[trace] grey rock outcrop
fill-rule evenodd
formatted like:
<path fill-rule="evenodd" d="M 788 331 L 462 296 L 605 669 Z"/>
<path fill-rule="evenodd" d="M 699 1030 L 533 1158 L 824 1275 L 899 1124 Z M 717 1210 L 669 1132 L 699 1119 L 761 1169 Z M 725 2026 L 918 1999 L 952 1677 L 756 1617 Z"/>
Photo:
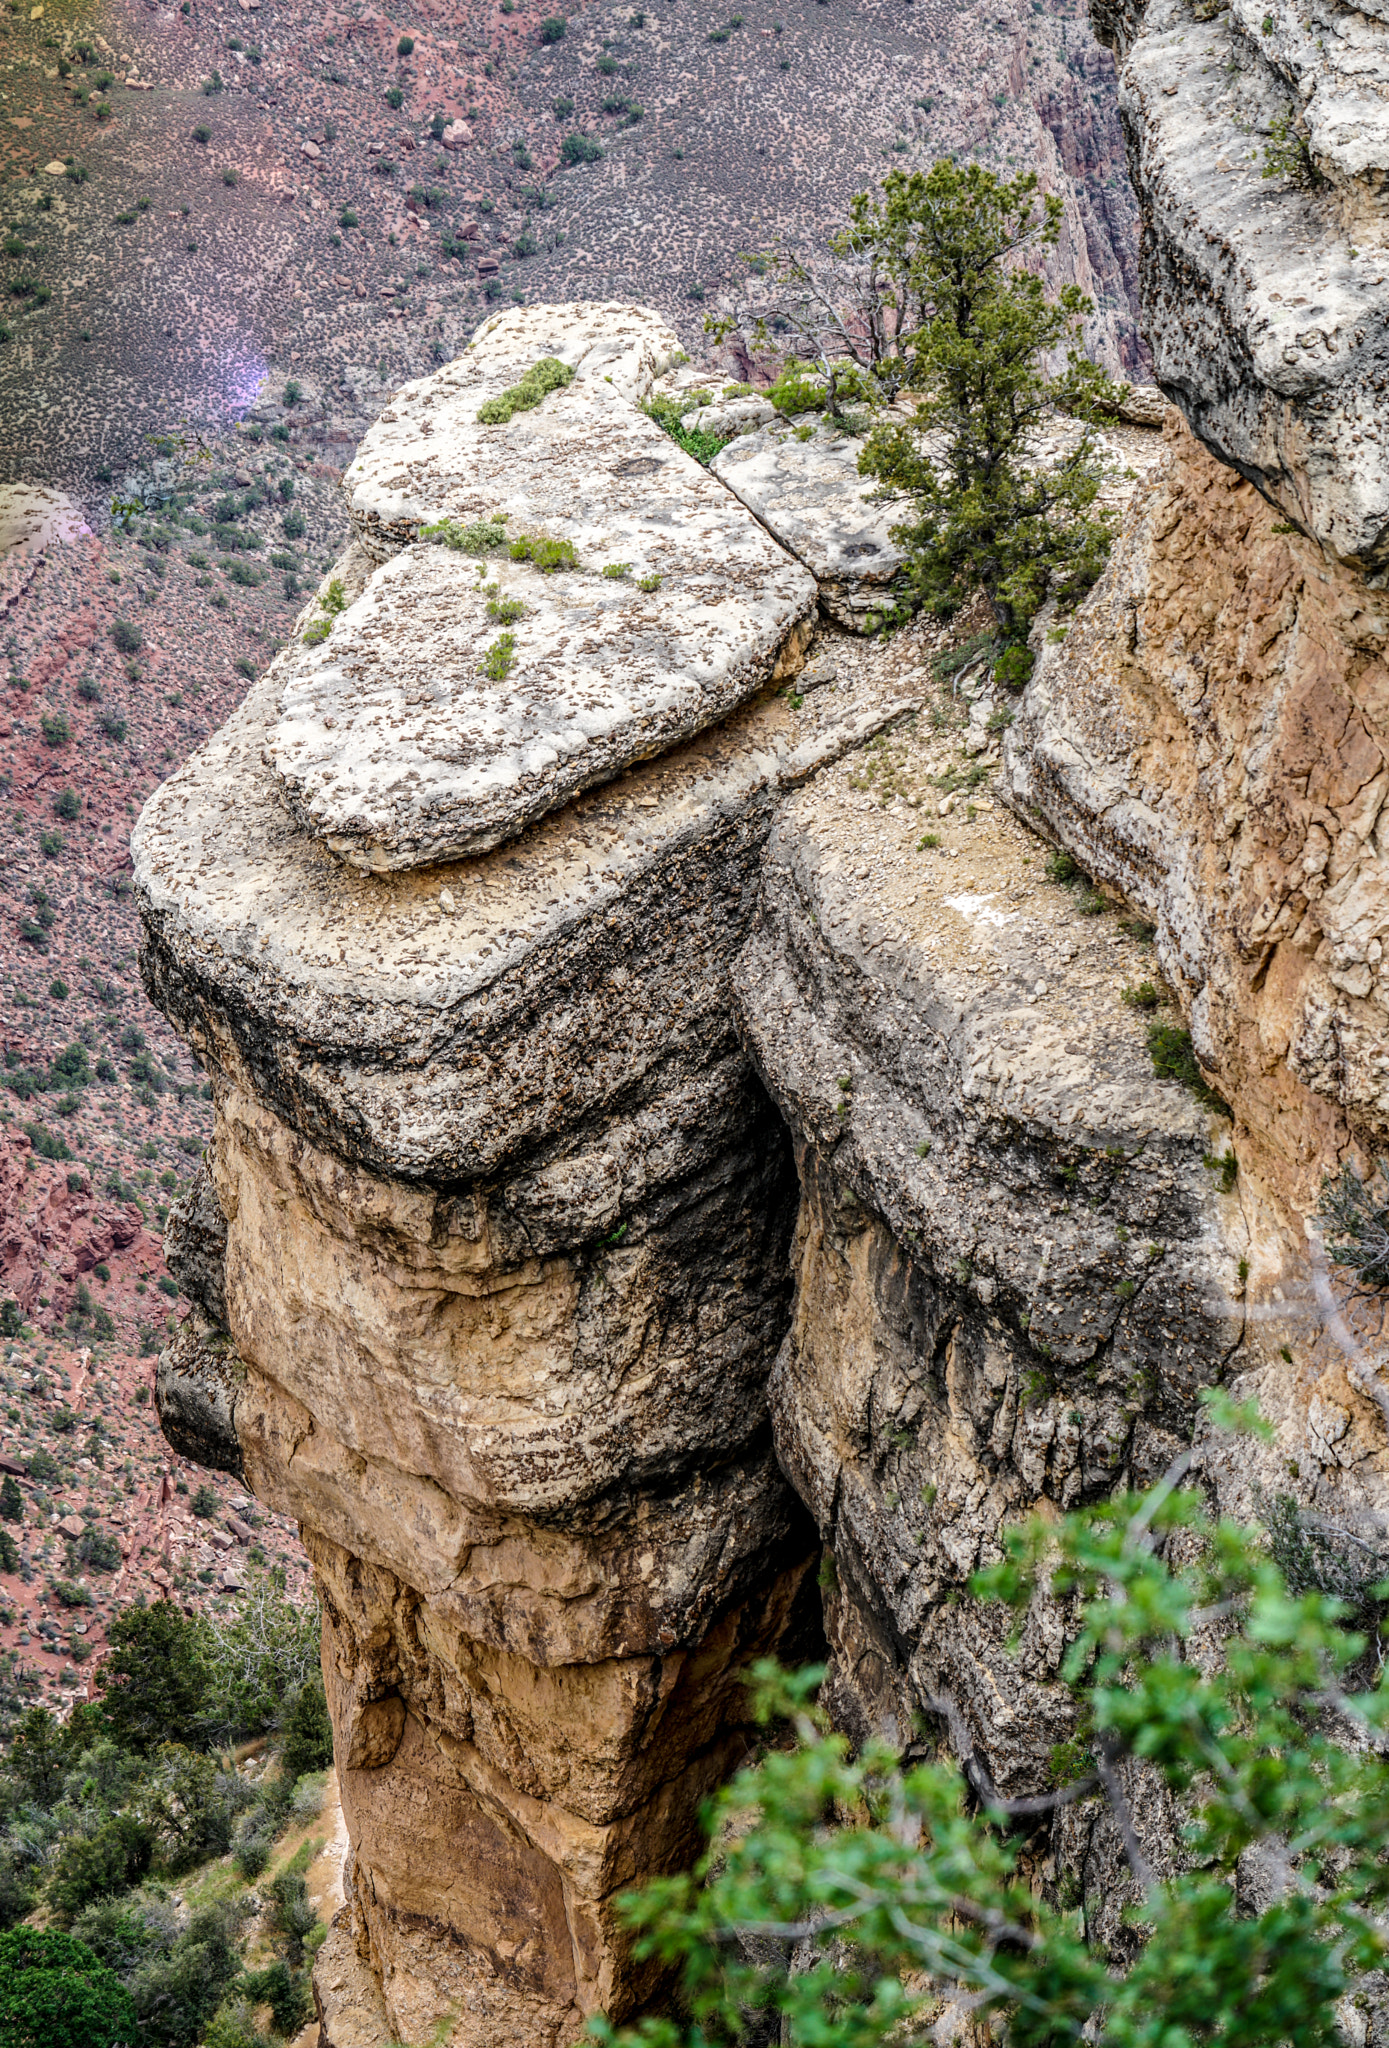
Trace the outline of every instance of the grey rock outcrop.
<path fill-rule="evenodd" d="M 410 868 L 487 850 L 581 791 L 703 729 L 772 680 L 794 673 L 816 594 L 811 577 L 636 405 L 678 343 L 657 319 L 634 307 L 519 309 L 488 322 L 457 362 L 401 390 L 364 440 L 343 482 L 363 551 L 339 578 L 346 611 L 319 621 L 320 643 L 299 645 L 279 666 L 279 711 L 266 736 L 266 748 L 290 808 L 310 833 L 352 864 L 377 871 Z M 543 358 L 573 367 L 572 382 L 502 421 L 479 414 Z M 490 527 L 497 539 L 462 552 L 417 537 L 438 522 Z M 561 544 L 569 553 L 556 564 L 511 559 L 506 542 Z"/>
<path fill-rule="evenodd" d="M 1373 11 L 1242 3 L 1221 13 L 1181 0 L 1151 0 L 1147 7 L 1096 16 L 1121 55 L 1120 99 L 1142 218 L 1141 267 L 1145 325 L 1158 381 L 1212 452 L 1258 486 L 1285 515 L 1342 562 L 1377 573 L 1389 553 L 1389 445 L 1385 438 L 1384 384 L 1389 373 L 1389 281 L 1381 197 L 1389 129 L 1383 85 L 1389 78 L 1389 30 Z"/>
<path fill-rule="evenodd" d="M 583 795 L 549 784 L 551 808 L 484 855 L 374 872 L 336 854 L 332 829 L 286 797 L 278 739 L 301 656 L 283 653 L 226 726 L 153 797 L 134 836 L 147 985 L 214 1078 L 213 1215 L 179 1223 L 182 1266 L 205 1303 L 219 1298 L 203 1269 L 222 1219 L 224 1334 L 189 1324 L 159 1367 L 164 1426 L 187 1454 L 241 1470 L 256 1496 L 299 1519 L 324 1604 L 323 1660 L 351 1846 L 350 1915 L 318 1979 L 326 2040 L 369 2037 L 373 2004 L 343 1939 L 379 1988 L 388 2030 L 414 2040 L 447 2021 L 460 2045 L 564 2048 L 594 2008 L 630 2012 L 658 1981 L 632 1959 L 611 1902 L 636 1879 L 689 1858 L 700 1800 L 742 1753 L 748 1660 L 809 1649 L 815 1534 L 775 1460 L 765 1389 L 789 1309 L 796 1182 L 786 1136 L 734 1029 L 728 973 L 753 911 L 761 850 L 784 793 L 916 701 L 891 685 L 818 690 L 800 711 L 769 689 L 733 710 L 711 686 L 699 731 Z M 360 537 L 335 567 L 351 615 L 414 546 L 375 567 Z M 815 586 L 716 482 L 704 479 L 733 528 L 751 531 L 793 594 Z M 800 595 L 768 618 L 767 666 L 804 652 Z M 570 426 L 601 441 L 616 398 Z"/>
<path fill-rule="evenodd" d="M 970 1571 L 998 1556 L 1003 1525 L 1036 1508 L 1062 1510 L 1157 1476 L 1191 1435 L 1198 1387 L 1220 1381 L 1245 1349 L 1241 1270 L 1246 1225 L 1208 1160 L 1226 1150 L 1219 1120 L 1178 1083 L 1154 1079 L 1142 1015 L 1119 1001 L 1120 987 L 1144 974 L 1143 942 L 1077 915 L 1070 893 L 1035 876 L 1035 839 L 1005 814 L 949 814 L 942 849 L 922 860 L 913 811 L 865 808 L 842 774 L 825 770 L 786 805 L 767 847 L 759 918 L 735 969 L 740 1020 L 759 1069 L 793 1134 L 803 1194 L 794 1255 L 797 1300 L 770 1386 L 777 1450 L 834 1558 L 826 1606 L 833 1712 L 858 1740 L 875 1732 L 906 1743 L 923 1715 L 954 1715 L 952 1735 L 1007 1793 L 1045 1787 L 1047 1750 L 1071 1734 L 1073 1703 L 1056 1676 L 1066 1637 L 1060 1613 L 1038 1610 L 1020 1660 L 1006 1646 L 1009 1623 L 963 1596 Z M 892 772 L 897 788 L 927 788 L 940 742 L 922 733 L 898 738 Z"/>
<path fill-rule="evenodd" d="M 858 473 L 859 440 L 830 423 L 814 420 L 813 431 L 798 430 L 781 420 L 737 437 L 714 458 L 711 469 L 773 535 L 814 575 L 823 611 L 839 625 L 861 632 L 893 606 L 895 585 L 905 556 L 888 530 L 904 516 L 902 504 L 868 501 L 876 486 Z"/>

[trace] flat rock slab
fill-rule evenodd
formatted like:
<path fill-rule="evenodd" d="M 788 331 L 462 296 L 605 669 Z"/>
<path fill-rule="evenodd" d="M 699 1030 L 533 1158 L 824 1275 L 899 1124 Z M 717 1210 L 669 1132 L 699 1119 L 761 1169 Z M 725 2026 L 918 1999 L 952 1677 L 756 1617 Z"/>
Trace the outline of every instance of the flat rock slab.
<path fill-rule="evenodd" d="M 839 623 L 853 630 L 863 630 L 871 614 L 882 614 L 905 556 L 888 531 L 905 515 L 905 503 L 870 504 L 865 499 L 874 486 L 857 471 L 861 442 L 822 423 L 805 439 L 783 422 L 737 438 L 714 458 L 711 469 L 766 527 L 815 577 L 823 607 Z"/>
<path fill-rule="evenodd" d="M 635 313 L 608 332 L 573 308 L 541 308 L 496 322 L 458 363 L 397 395 L 344 480 L 362 547 L 360 589 L 319 646 L 297 645 L 280 668 L 281 696 L 266 750 L 290 810 L 339 857 L 367 871 L 396 871 L 483 852 L 632 763 L 678 745 L 799 664 L 817 596 L 812 578 L 716 479 L 683 453 L 632 401 L 663 357 L 660 323 Z M 546 575 L 497 548 L 482 560 L 415 537 L 422 522 L 490 520 L 502 514 L 507 534 L 569 542 L 578 566 Z M 567 350 L 581 362 L 574 381 L 504 424 L 480 425 L 475 414 L 542 356 Z M 515 643 L 504 675 L 489 677 L 484 664 L 505 630 Z M 516 620 L 489 611 L 488 583 L 526 608 Z"/>
<path fill-rule="evenodd" d="M 609 471 L 591 469 L 580 449 L 561 446 L 595 406 L 619 416 L 634 411 L 680 352 L 678 338 L 652 310 L 618 303 L 579 302 L 514 309 L 485 322 L 459 357 L 436 373 L 403 386 L 365 435 L 342 483 L 355 531 L 378 561 L 413 540 L 420 525 L 448 517 L 467 523 L 507 509 L 516 520 L 559 522 L 546 529 L 579 545 L 607 532 L 604 500 Z M 537 360 L 554 356 L 574 371 L 573 383 L 504 424 L 484 425 L 476 419 L 479 408 L 514 385 Z M 657 427 L 639 417 L 643 448 L 661 455 L 664 466 L 678 452 Z M 664 497 L 667 477 L 640 492 Z M 632 471 L 627 481 L 657 476 L 648 469 Z M 641 459 L 635 446 L 626 458 Z"/>
<path fill-rule="evenodd" d="M 703 1044 L 727 1017 L 725 954 L 739 935 L 753 872 L 780 793 L 917 701 L 909 680 L 817 691 L 798 709 L 781 694 L 764 696 L 672 751 L 538 821 L 510 846 L 446 867 L 377 876 L 342 864 L 288 812 L 266 758 L 286 655 L 282 653 L 229 721 L 152 796 L 131 839 L 145 940 L 141 966 L 157 1000 L 204 1057 L 313 1139 L 376 1170 L 435 1180 L 471 1179 L 640 1090 L 642 1074 L 659 1075 L 681 1035 Z"/>

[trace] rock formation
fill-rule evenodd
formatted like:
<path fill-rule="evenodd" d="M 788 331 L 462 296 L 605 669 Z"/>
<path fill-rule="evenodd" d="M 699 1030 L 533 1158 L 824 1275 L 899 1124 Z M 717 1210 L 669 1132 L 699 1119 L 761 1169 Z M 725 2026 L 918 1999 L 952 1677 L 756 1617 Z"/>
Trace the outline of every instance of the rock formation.
<path fill-rule="evenodd" d="M 509 317 L 497 332 L 520 347 L 471 388 L 471 408 L 536 358 L 569 350 L 578 374 L 520 421 L 532 438 L 556 400 L 591 406 L 570 440 L 670 474 L 681 513 L 723 539 L 713 549 L 660 530 L 663 497 L 642 497 L 669 572 L 658 604 L 599 572 L 635 530 L 626 475 L 571 462 L 560 503 L 539 502 L 556 468 L 501 424 L 513 533 L 579 539 L 577 562 L 537 588 L 496 547 L 486 559 L 529 607 L 515 627 L 522 672 L 568 640 L 580 661 L 549 684 L 552 723 L 588 712 L 634 765 L 578 797 L 572 754 L 431 714 L 476 687 L 477 634 L 439 630 L 379 680 L 397 700 L 373 699 L 363 626 L 404 576 L 399 622 L 426 622 L 442 588 L 468 618 L 478 561 L 404 536 L 402 499 L 371 498 L 372 448 L 348 477 L 364 536 L 334 568 L 344 608 L 321 644 L 287 649 L 229 724 L 156 794 L 135 834 L 148 986 L 213 1076 L 217 1108 L 210 1183 L 171 1251 L 206 1318 L 167 1352 L 158 1377 L 164 1427 L 188 1455 L 238 1468 L 259 1497 L 299 1517 L 325 1602 L 324 1664 L 353 1851 L 351 1934 L 339 1930 L 319 1972 L 333 2039 L 332 1982 L 361 1987 L 350 1945 L 385 1993 L 377 2034 L 418 2038 L 447 2016 L 459 2042 L 566 2042 L 593 2008 L 629 2009 L 647 1980 L 626 1961 L 610 1900 L 638 1876 L 689 1858 L 698 1802 L 745 1745 L 742 1677 L 750 1657 L 803 1648 L 815 1535 L 773 1456 L 764 1388 L 788 1316 L 795 1177 L 786 1135 L 734 1031 L 728 972 L 753 910 L 758 864 L 780 793 L 902 710 L 902 697 L 841 689 L 796 713 L 770 683 L 801 666 L 814 583 L 737 504 L 634 410 L 646 366 L 617 397 L 589 356 L 596 336 L 623 327 L 670 345 L 649 315 L 603 308 Z M 457 372 L 397 400 L 420 434 L 378 466 L 413 482 L 427 512 L 474 522 L 508 506 L 428 496 L 432 428 L 449 402 L 464 434 Z M 668 694 L 678 722 L 653 726 L 631 683 L 658 660 L 684 663 Z M 617 648 L 630 717 L 614 717 L 582 660 Z M 438 854 L 495 835 L 500 802 L 513 805 L 505 844 L 468 860 Z M 360 737 L 375 711 L 402 739 L 394 754 Z M 311 704 L 323 736 L 311 778 L 301 740 Z"/>
<path fill-rule="evenodd" d="M 707 475 L 638 410 L 674 358 L 674 337 L 634 307 L 532 308 L 487 324 L 460 362 L 398 394 L 346 478 L 356 536 L 274 666 L 222 732 L 154 797 L 135 836 L 148 986 L 214 1077 L 217 1117 L 209 1184 L 182 1227 L 184 1287 L 204 1309 L 160 1362 L 160 1409 L 171 1438 L 300 1519 L 324 1597 L 324 1663 L 352 1846 L 349 1909 L 319 1961 L 324 2043 L 349 2048 L 452 2023 L 457 2044 L 566 2044 L 595 2006 L 631 2012 L 658 1989 L 623 1947 L 613 1895 L 691 1853 L 697 1800 L 741 1751 L 747 1660 L 829 1637 L 829 1701 L 850 1732 L 939 1730 L 980 1784 L 1036 1791 L 1073 1712 L 1058 1675 L 1068 1617 L 1039 1599 L 1017 1655 L 965 1585 L 1013 1516 L 1061 1510 L 1155 1476 L 1199 1428 L 1198 1390 L 1225 1381 L 1256 1395 L 1278 1428 L 1270 1449 L 1207 1447 L 1209 1483 L 1239 1513 L 1280 1491 L 1333 1527 L 1383 1527 L 1388 1398 L 1360 1341 L 1326 1334 L 1313 1217 L 1327 1168 L 1382 1138 L 1387 1104 L 1380 811 L 1388 786 L 1376 381 L 1372 118 L 1337 126 L 1333 68 L 1290 20 L 1267 30 L 1161 1 L 1111 17 L 1142 208 L 1152 351 L 1175 413 L 1148 449 L 1110 568 L 1073 620 L 1038 622 L 1036 668 L 1013 718 L 977 677 L 962 763 L 921 636 L 810 646 L 816 611 L 857 626 L 873 589 L 803 490 L 792 449 L 756 419 Z M 1126 1896 L 1102 1823 L 1070 1813 L 1055 1838 L 1114 1929 Z M 1143 1007 L 1173 991 L 1209 1086 L 1155 1075 Z M 1292 307 L 1288 250 L 1321 235 L 1324 317 Z M 1277 151 L 1302 132 L 1317 178 L 1262 179 L 1256 114 Z M 1084 900 L 1043 870 L 1050 841 L 1094 878 Z M 496 404 L 546 358 L 564 367 L 536 402 Z M 849 491 L 843 453 L 825 435 L 802 460 Z M 1356 254 L 1333 257 L 1327 226 L 1355 213 Z M 1296 85 L 1308 110 L 1283 127 L 1271 95 Z"/>

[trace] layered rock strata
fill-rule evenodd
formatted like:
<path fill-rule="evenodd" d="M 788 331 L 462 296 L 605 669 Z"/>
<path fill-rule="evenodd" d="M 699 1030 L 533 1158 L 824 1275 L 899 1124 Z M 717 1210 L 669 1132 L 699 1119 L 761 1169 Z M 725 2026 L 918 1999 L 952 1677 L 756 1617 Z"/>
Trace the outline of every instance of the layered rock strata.
<path fill-rule="evenodd" d="M 833 1712 L 856 1739 L 877 1732 L 908 1744 L 926 1715 L 1005 1793 L 1044 1787 L 1048 1749 L 1072 1733 L 1073 1700 L 1056 1676 L 1066 1639 L 1062 1615 L 1039 1605 L 1019 1658 L 1006 1645 L 1009 1623 L 961 1596 L 973 1567 L 996 1556 L 1003 1524 L 1033 1510 L 1058 1511 L 1157 1476 L 1191 1436 L 1198 1388 L 1221 1380 L 1245 1351 L 1242 1265 L 1248 1226 L 1220 1171 L 1226 1125 L 1178 1083 L 1154 1079 L 1143 1018 L 1120 997 L 1152 971 L 1149 948 L 1114 922 L 1081 915 L 1071 892 L 1042 879 L 1036 839 L 993 805 L 953 808 L 924 858 L 911 803 L 865 803 L 850 774 L 827 770 L 786 804 L 767 847 L 759 918 L 735 969 L 739 1014 L 748 1043 L 793 1136 L 803 1192 L 794 1251 L 796 1306 L 771 1384 L 777 1451 L 834 1559 L 826 1605 Z M 898 791 L 926 789 L 945 749 L 925 730 L 901 739 L 892 773 Z"/>
<path fill-rule="evenodd" d="M 803 659 L 803 572 L 779 552 L 759 600 L 780 631 L 764 655 L 744 645 L 741 710 L 578 798 L 557 771 L 540 821 L 519 791 L 506 845 L 465 860 L 376 872 L 340 857 L 287 789 L 277 744 L 301 673 L 299 649 L 282 655 L 226 727 L 155 795 L 134 836 L 148 987 L 214 1077 L 216 1115 L 210 1182 L 182 1226 L 182 1278 L 207 1311 L 160 1363 L 164 1426 L 187 1453 L 240 1470 L 256 1494 L 299 1518 L 324 1598 L 324 1666 L 350 1839 L 350 1911 L 319 1976 L 326 2039 L 336 2040 L 331 1983 L 343 1985 L 343 2039 L 366 2037 L 358 1956 L 383 1996 L 378 2037 L 422 2038 L 446 2021 L 457 2043 L 566 2043 L 595 2008 L 626 2012 L 650 1991 L 612 1917 L 615 1893 L 691 1855 L 698 1803 L 743 1749 L 747 1661 L 804 1650 L 815 1535 L 775 1461 L 764 1388 L 789 1309 L 795 1178 L 785 1134 L 735 1033 L 727 976 L 752 910 L 760 852 L 782 793 L 905 708 L 888 690 L 817 692 L 800 711 L 758 679 Z M 346 603 L 327 645 L 397 567 L 356 542 L 332 573 Z M 405 841 L 454 767 L 442 733 L 439 762 L 411 766 L 394 798 Z M 776 547 L 730 496 L 720 516 Z M 321 707 L 358 702 L 348 675 Z"/>

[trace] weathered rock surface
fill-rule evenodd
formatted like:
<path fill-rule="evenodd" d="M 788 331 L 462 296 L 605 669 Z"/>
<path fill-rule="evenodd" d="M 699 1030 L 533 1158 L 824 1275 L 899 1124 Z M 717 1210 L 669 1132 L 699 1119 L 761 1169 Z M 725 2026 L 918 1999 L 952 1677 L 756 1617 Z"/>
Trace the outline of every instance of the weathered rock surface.
<path fill-rule="evenodd" d="M 563 2047 L 594 2008 L 628 2011 L 654 1987 L 612 1919 L 614 1894 L 691 1854 L 699 1802 L 743 1751 L 749 1659 L 805 1653 L 815 1535 L 775 1460 L 764 1388 L 789 1311 L 795 1180 L 785 1134 L 735 1034 L 728 971 L 752 914 L 761 848 L 784 792 L 915 700 L 890 680 L 820 690 L 800 709 L 769 693 L 653 761 L 564 806 L 485 857 L 378 875 L 344 864 L 284 806 L 269 755 L 288 658 L 283 656 L 226 727 L 153 798 L 135 836 L 148 984 L 215 1078 L 212 1183 L 224 1229 L 225 1338 L 191 1325 L 161 1363 L 158 1398 L 171 1436 L 192 1455 L 239 1466 L 257 1496 L 300 1519 L 325 1601 L 324 1664 L 351 1847 L 352 1953 L 378 1984 L 392 2033 L 415 2040 L 448 2020 L 458 2043 Z M 370 2038 L 371 2004 L 339 1939 L 319 1991 L 330 2039 Z M 184 1266 L 204 1299 L 213 1223 L 182 1223 Z M 370 573 L 358 542 L 337 569 L 349 593 Z"/>
<path fill-rule="evenodd" d="M 1389 75 L 1389 28 L 1370 11 L 1242 4 L 1209 20 L 1182 0 L 1152 0 L 1145 10 L 1107 10 L 1097 24 L 1123 54 L 1119 91 L 1142 218 L 1141 263 L 1144 316 L 1157 379 L 1204 442 L 1338 559 L 1377 571 L 1389 550 L 1389 460 L 1383 392 L 1389 368 L 1389 274 L 1381 193 L 1389 131 L 1381 80 Z M 1291 175 L 1264 177 L 1269 147 Z"/>
<path fill-rule="evenodd" d="M 1285 530 L 1255 492 L 1174 428 L 1171 460 L 1127 529 L 1103 579 L 1059 644 L 1042 639 L 1039 663 L 1005 747 L 1011 797 L 1156 924 L 1158 959 L 1182 998 L 1199 1054 L 1264 1155 L 1290 1208 L 1305 1214 L 1353 1125 L 1379 1144 L 1389 1123 L 1389 967 L 1383 963 L 1389 895 L 1378 826 L 1389 777 L 1385 700 L 1389 615 L 1379 594 Z"/>
<path fill-rule="evenodd" d="M 892 605 L 893 586 L 905 557 L 888 530 L 905 516 L 902 503 L 867 501 L 875 486 L 857 472 L 861 441 L 820 420 L 806 440 L 786 421 L 778 422 L 740 436 L 714 458 L 711 469 L 765 526 L 815 577 L 822 609 L 840 625 L 860 631 Z"/>
<path fill-rule="evenodd" d="M 815 586 L 751 516 L 636 406 L 655 369 L 677 350 L 674 336 L 639 308 L 519 309 L 486 324 L 465 354 L 434 376 L 404 387 L 366 437 L 343 482 L 366 555 L 341 579 L 352 600 L 322 645 L 299 645 L 281 668 L 279 711 L 265 743 L 291 811 L 333 851 L 363 869 L 402 869 L 483 851 L 632 762 L 666 750 L 798 666 L 801 626 L 814 610 Z M 485 562 L 414 538 L 423 524 L 503 520 L 510 538 L 567 542 L 577 564 L 549 573 L 495 549 Z M 477 414 L 543 356 L 578 365 L 571 383 L 503 423 L 483 424 Z M 495 675 L 486 668 L 504 625 L 509 651 Z"/>
<path fill-rule="evenodd" d="M 1221 1123 L 1179 1084 L 1154 1080 L 1143 1020 L 1119 995 L 1146 967 L 1142 942 L 1078 913 L 1068 891 L 1039 879 L 1035 840 L 1005 814 L 950 811 L 938 853 L 918 852 L 919 815 L 866 801 L 842 771 L 825 770 L 786 805 L 767 849 L 760 916 L 736 969 L 741 1020 L 759 1068 L 793 1133 L 803 1191 L 795 1248 L 796 1310 L 771 1383 L 777 1450 L 835 1559 L 827 1610 L 834 1712 L 856 1737 L 877 1730 L 905 1743 L 923 1712 L 955 1714 L 952 1738 L 1007 1792 L 1044 1787 L 1046 1750 L 1070 1733 L 1071 1697 L 1055 1679 L 1066 1636 L 1060 1614 L 1038 1610 L 1019 1659 L 1006 1647 L 1007 1623 L 960 1596 L 970 1570 L 996 1556 L 1003 1523 L 1037 1508 L 1064 1509 L 1156 1476 L 1190 1435 L 1197 1387 L 1220 1379 L 1245 1346 L 1239 1260 L 1247 1245 L 1242 1214 L 1204 1160 L 1225 1152 Z M 900 739 L 891 771 L 898 787 L 924 787 L 940 742 L 925 734 Z"/>

